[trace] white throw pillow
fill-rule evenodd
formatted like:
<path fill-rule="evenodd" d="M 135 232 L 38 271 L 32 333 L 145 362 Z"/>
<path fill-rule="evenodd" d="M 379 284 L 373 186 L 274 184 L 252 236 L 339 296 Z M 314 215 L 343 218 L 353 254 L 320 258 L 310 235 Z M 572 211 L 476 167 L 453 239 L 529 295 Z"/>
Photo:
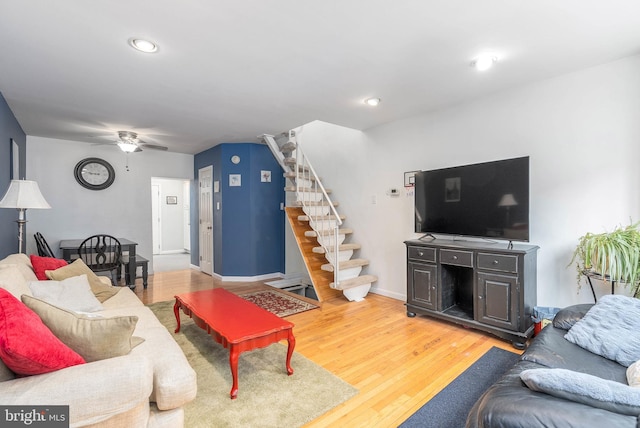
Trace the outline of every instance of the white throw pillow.
<path fill-rule="evenodd" d="M 627 382 L 629 386 L 634 387 L 640 387 L 640 360 L 630 365 L 626 371 Z"/>
<path fill-rule="evenodd" d="M 60 281 L 51 280 L 43 281 L 33 281 L 28 284 L 34 297 L 38 298 L 55 306 L 72 311 L 91 312 L 100 311 L 104 309 L 99 301 L 92 292 L 86 275 L 80 275 Z"/>

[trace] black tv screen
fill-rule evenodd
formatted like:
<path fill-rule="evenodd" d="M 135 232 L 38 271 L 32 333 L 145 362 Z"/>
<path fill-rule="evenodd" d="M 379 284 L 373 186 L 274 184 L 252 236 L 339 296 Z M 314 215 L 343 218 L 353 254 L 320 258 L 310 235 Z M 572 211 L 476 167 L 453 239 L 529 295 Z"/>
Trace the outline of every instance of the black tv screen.
<path fill-rule="evenodd" d="M 529 241 L 529 157 L 516 158 L 441 169 L 417 172 L 415 178 L 415 232 L 429 234 L 446 234 L 523 241 Z"/>

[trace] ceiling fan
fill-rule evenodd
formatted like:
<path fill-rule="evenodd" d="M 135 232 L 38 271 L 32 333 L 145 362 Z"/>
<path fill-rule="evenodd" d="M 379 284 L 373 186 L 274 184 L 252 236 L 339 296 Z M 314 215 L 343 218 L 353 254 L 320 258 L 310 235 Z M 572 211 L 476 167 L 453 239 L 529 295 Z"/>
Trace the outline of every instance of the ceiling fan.
<path fill-rule="evenodd" d="M 138 152 L 144 149 L 160 150 L 165 151 L 169 149 L 165 146 L 148 143 L 139 139 L 137 133 L 130 131 L 118 131 L 118 135 L 119 141 L 116 141 L 116 143 L 121 150 L 126 153 Z"/>

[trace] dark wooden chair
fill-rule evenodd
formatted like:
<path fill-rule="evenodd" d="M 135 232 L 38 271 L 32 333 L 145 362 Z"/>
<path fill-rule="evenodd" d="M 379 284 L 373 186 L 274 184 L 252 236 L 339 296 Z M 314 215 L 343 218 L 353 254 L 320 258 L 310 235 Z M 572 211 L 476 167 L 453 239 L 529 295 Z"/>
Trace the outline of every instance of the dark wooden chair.
<path fill-rule="evenodd" d="M 41 233 L 37 231 L 34 236 L 36 243 L 38 255 L 42 257 L 49 257 L 54 258 L 55 256 L 52 251 L 47 242 Z"/>
<path fill-rule="evenodd" d="M 121 244 L 118 239 L 112 236 L 103 234 L 98 234 L 90 237 L 84 240 L 79 247 L 77 252 L 80 259 L 94 272 L 110 272 L 112 284 L 116 284 L 115 275 L 121 263 L 122 255 L 122 249 Z"/>

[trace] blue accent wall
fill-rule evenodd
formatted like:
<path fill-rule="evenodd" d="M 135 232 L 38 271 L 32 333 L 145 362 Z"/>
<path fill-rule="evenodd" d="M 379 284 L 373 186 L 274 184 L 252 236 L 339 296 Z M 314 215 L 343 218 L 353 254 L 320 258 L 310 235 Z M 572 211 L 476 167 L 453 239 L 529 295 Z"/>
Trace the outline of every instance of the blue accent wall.
<path fill-rule="evenodd" d="M 13 177 L 16 179 L 21 178 L 25 178 L 26 166 L 26 135 L 8 105 L 2 94 L 0 92 L 0 200 L 8 189 L 11 178 L 12 164 L 12 139 L 16 142 L 19 147 L 20 155 L 20 167 L 21 177 Z M 17 225 L 15 222 L 18 218 L 17 210 L 5 209 L 0 209 L 0 259 L 5 257 L 9 254 L 18 253 Z M 25 227 L 25 235 L 28 225 L 28 223 Z"/>
<path fill-rule="evenodd" d="M 213 165 L 213 180 L 219 181 L 220 191 L 213 194 L 214 232 L 214 272 L 222 276 L 254 276 L 284 271 L 284 236 L 285 216 L 279 205 L 284 202 L 284 189 L 285 182 L 280 167 L 266 145 L 251 143 L 225 143 L 195 155 L 194 160 L 194 175 L 196 179 L 192 196 L 192 207 L 198 207 L 198 170 L 209 165 Z M 192 210 L 192 224 L 196 226 L 192 230 L 192 263 L 199 266 L 198 209 Z M 240 186 L 230 186 L 230 174 L 240 174 Z M 271 171 L 271 182 L 261 182 L 261 171 Z M 232 164 L 231 157 L 235 155 L 239 156 L 241 160 L 238 164 Z M 216 209 L 218 202 L 221 209 Z"/>

